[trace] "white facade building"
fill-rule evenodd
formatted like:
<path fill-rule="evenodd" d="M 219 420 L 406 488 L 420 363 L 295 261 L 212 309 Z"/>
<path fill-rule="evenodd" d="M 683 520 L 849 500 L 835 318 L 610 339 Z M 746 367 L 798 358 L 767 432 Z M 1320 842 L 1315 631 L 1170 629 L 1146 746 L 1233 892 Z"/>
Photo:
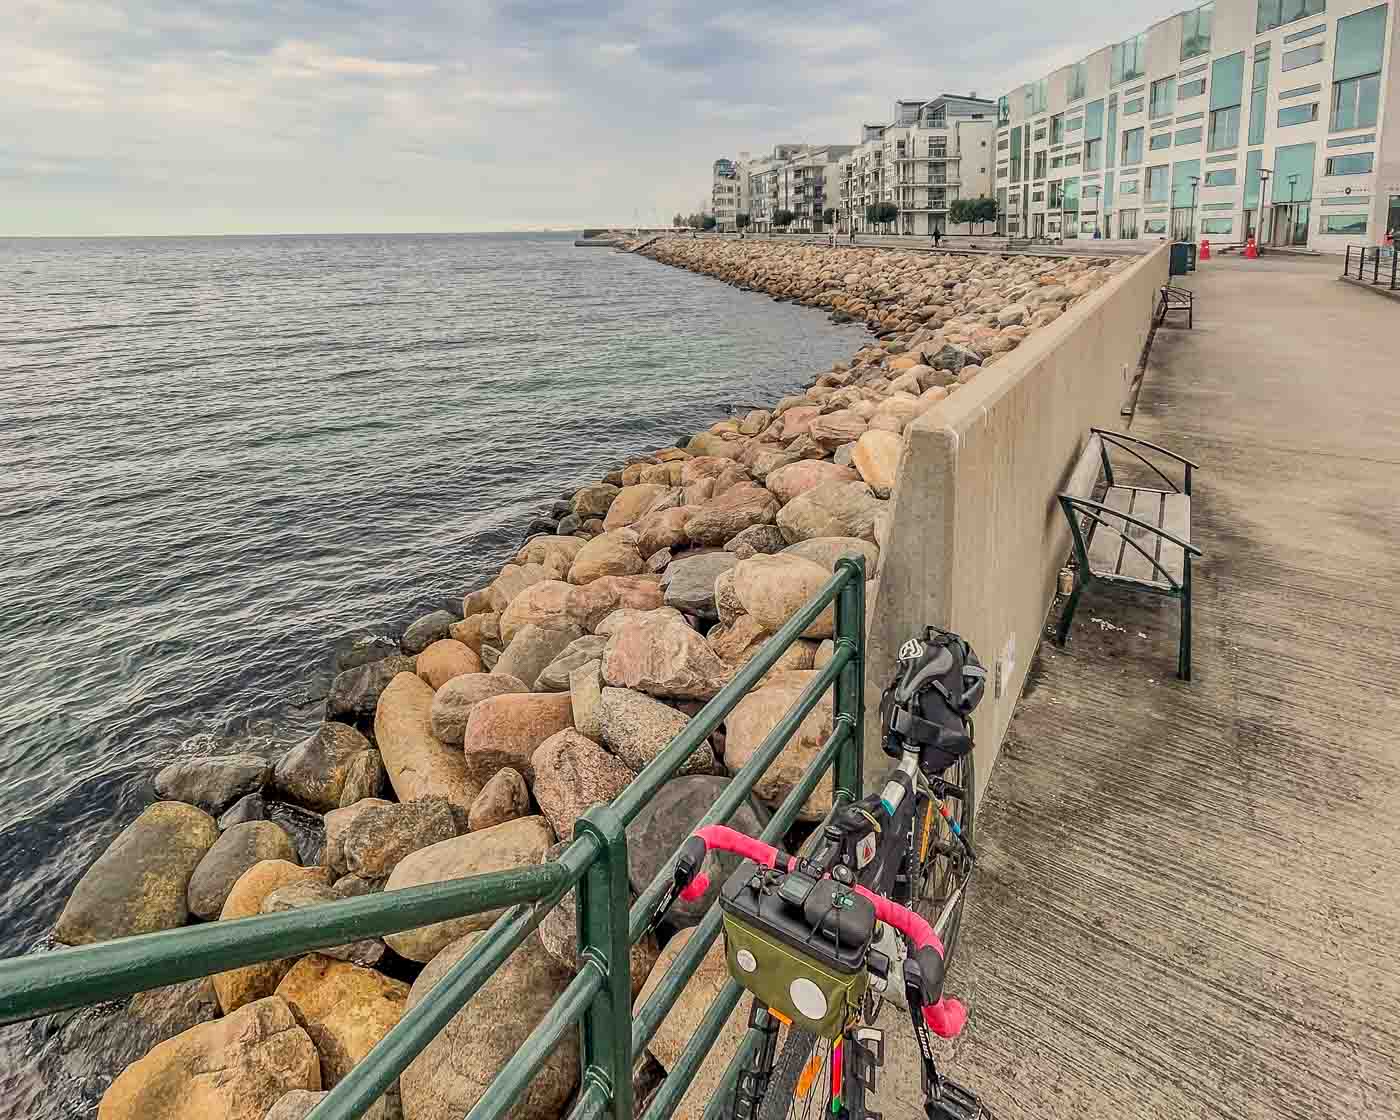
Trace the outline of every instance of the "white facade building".
<path fill-rule="evenodd" d="M 1239 243 L 1252 233 L 1265 243 L 1339 252 L 1348 244 L 1374 245 L 1400 223 L 1400 89 L 1390 79 L 1398 36 L 1391 5 L 1361 0 L 1216 0 L 1162 20 L 1147 30 L 1013 91 L 998 103 L 996 184 L 1001 230 L 1013 237 L 1207 238 L 1220 243 Z"/>
<path fill-rule="evenodd" d="M 936 229 L 949 232 L 948 209 L 953 200 L 992 195 L 992 146 L 996 123 L 996 103 L 987 100 L 946 95 L 935 99 L 898 101 L 889 124 L 864 124 L 861 142 L 842 162 L 838 192 L 839 222 L 845 231 L 872 232 L 888 230 L 900 234 L 930 236 Z M 883 203 L 891 203 L 898 213 L 891 223 L 871 222 L 870 209 Z"/>
<path fill-rule="evenodd" d="M 711 212 L 716 220 L 716 228 L 721 231 L 729 232 L 736 229 L 735 216 L 746 209 L 747 184 L 738 164 L 733 160 L 722 158 L 714 161 L 712 169 Z"/>

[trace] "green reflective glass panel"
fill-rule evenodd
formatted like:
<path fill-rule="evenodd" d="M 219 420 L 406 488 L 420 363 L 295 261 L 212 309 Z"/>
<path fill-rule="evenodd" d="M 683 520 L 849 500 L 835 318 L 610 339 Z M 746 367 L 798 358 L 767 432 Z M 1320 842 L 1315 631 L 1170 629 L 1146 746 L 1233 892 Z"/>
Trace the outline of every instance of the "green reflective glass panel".
<path fill-rule="evenodd" d="M 1248 138 L 1248 144 L 1262 144 L 1266 124 L 1269 57 L 1267 53 L 1262 58 L 1253 62 L 1253 69 Z"/>
<path fill-rule="evenodd" d="M 1374 153 L 1367 152 L 1330 157 L 1326 162 L 1326 175 L 1334 175 L 1364 174 L 1373 171 L 1374 161 Z"/>
<path fill-rule="evenodd" d="M 1084 139 L 1089 140 L 1101 139 L 1103 135 L 1104 119 L 1104 100 L 1097 100 L 1086 105 L 1084 119 Z"/>
<path fill-rule="evenodd" d="M 1183 15 L 1180 59 L 1184 60 L 1209 53 L 1211 40 L 1211 28 L 1214 6 L 1213 1 Z"/>
<path fill-rule="evenodd" d="M 1139 182 L 1136 180 L 1131 180 L 1120 183 L 1119 192 L 1125 195 L 1135 195 L 1139 193 Z"/>
<path fill-rule="evenodd" d="M 1149 234 L 1166 234 L 1167 221 L 1164 219 L 1146 219 L 1143 224 L 1144 233 Z"/>
<path fill-rule="evenodd" d="M 1213 61 L 1211 69 L 1209 106 L 1211 110 L 1241 105 L 1242 97 L 1245 57 L 1242 51 Z"/>
<path fill-rule="evenodd" d="M 1202 95 L 1205 91 L 1206 87 L 1206 80 L 1203 78 L 1181 83 L 1178 88 L 1178 98 L 1183 100 Z"/>
<path fill-rule="evenodd" d="M 1367 214 L 1338 215 L 1329 214 L 1320 216 L 1320 232 L 1332 234 L 1362 235 L 1366 233 L 1367 227 Z"/>
<path fill-rule="evenodd" d="M 1063 183 L 1063 210 L 1078 210 L 1080 195 L 1080 181 L 1077 177 L 1065 179 Z"/>
<path fill-rule="evenodd" d="M 1086 64 L 1082 62 L 1071 65 L 1067 87 L 1067 101 L 1073 101 L 1085 96 L 1086 88 Z"/>
<path fill-rule="evenodd" d="M 1239 129 L 1240 107 L 1236 106 L 1213 111 L 1210 116 L 1208 149 L 1213 152 L 1237 147 L 1239 140 Z"/>
<path fill-rule="evenodd" d="M 1200 143 L 1202 136 L 1202 128 L 1197 126 L 1192 128 L 1180 130 L 1175 133 L 1175 146 L 1181 146 Z"/>
<path fill-rule="evenodd" d="M 1122 113 L 1126 116 L 1136 114 L 1142 111 L 1144 102 L 1140 96 L 1129 100 L 1125 100 Z"/>
<path fill-rule="evenodd" d="M 1139 163 L 1142 158 L 1144 129 L 1140 127 L 1123 132 L 1122 164 L 1126 165 Z"/>
<path fill-rule="evenodd" d="M 1335 82 L 1381 71 L 1386 29 L 1387 6 L 1382 5 L 1342 18 L 1337 23 L 1333 78 Z"/>
<path fill-rule="evenodd" d="M 1324 56 L 1324 44 L 1318 43 L 1286 52 L 1281 57 L 1281 69 L 1286 72 L 1319 62 Z"/>
<path fill-rule="evenodd" d="M 1315 144 L 1311 142 L 1279 147 L 1275 150 L 1273 174 L 1270 184 L 1270 196 L 1273 201 L 1304 201 L 1311 198 L 1315 155 Z M 1289 181 L 1293 175 L 1296 179 L 1291 185 Z"/>
<path fill-rule="evenodd" d="M 1171 146 L 1172 134 L 1169 132 L 1164 132 L 1155 135 L 1150 139 L 1149 150 L 1158 150 L 1167 148 Z"/>
<path fill-rule="evenodd" d="M 1280 108 L 1278 112 L 1278 126 L 1285 127 L 1312 122 L 1318 119 L 1318 106 L 1316 102 Z"/>
<path fill-rule="evenodd" d="M 1203 218 L 1201 222 L 1201 233 L 1206 234 L 1228 234 L 1232 232 L 1233 224 L 1233 218 L 1212 217 L 1214 218 Z"/>
<path fill-rule="evenodd" d="M 1204 181 L 1206 186 L 1231 186 L 1236 185 L 1236 178 L 1237 172 L 1235 168 L 1207 170 Z"/>
<path fill-rule="evenodd" d="M 1257 0 L 1256 33 L 1261 33 L 1305 17 L 1319 14 L 1325 11 L 1325 0 Z"/>
<path fill-rule="evenodd" d="M 1191 179 L 1201 175 L 1201 160 L 1187 160 L 1174 163 L 1171 170 L 1171 203 L 1174 208 L 1189 207 L 1193 202 L 1193 191 Z"/>
<path fill-rule="evenodd" d="M 1147 198 L 1149 202 L 1167 202 L 1170 179 L 1170 168 L 1164 165 L 1157 167 L 1149 167 L 1147 174 Z"/>
<path fill-rule="evenodd" d="M 1330 124 L 1332 131 L 1374 126 L 1377 122 L 1379 104 L 1380 74 L 1373 74 L 1335 83 L 1333 89 Z"/>
<path fill-rule="evenodd" d="M 1152 83 L 1150 89 L 1150 101 L 1149 116 L 1155 118 L 1169 114 L 1174 110 L 1176 81 L 1175 77 L 1158 80 Z"/>
<path fill-rule="evenodd" d="M 1257 208 L 1260 200 L 1260 171 L 1262 167 L 1263 150 L 1254 150 L 1247 153 L 1244 203 L 1246 208 Z"/>

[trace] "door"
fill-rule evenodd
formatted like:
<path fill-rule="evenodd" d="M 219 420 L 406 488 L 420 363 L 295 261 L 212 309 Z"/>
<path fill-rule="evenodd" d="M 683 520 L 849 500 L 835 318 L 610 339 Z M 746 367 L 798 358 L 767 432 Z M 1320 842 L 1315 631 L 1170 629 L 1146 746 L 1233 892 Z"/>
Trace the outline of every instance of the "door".
<path fill-rule="evenodd" d="M 1032 215 L 1032 236 L 1037 239 L 1041 239 L 1045 237 L 1045 213 L 1037 213 Z"/>
<path fill-rule="evenodd" d="M 1181 207 L 1172 209 L 1171 222 L 1171 237 L 1173 241 L 1194 241 L 1194 208 Z"/>
<path fill-rule="evenodd" d="M 1123 239 L 1135 239 L 1139 237 L 1138 210 L 1126 210 L 1119 213 L 1119 237 Z"/>
<path fill-rule="evenodd" d="M 1271 224 L 1269 244 L 1277 246 L 1301 246 L 1307 244 L 1310 207 L 1304 203 L 1283 203 L 1273 205 L 1271 209 Z"/>

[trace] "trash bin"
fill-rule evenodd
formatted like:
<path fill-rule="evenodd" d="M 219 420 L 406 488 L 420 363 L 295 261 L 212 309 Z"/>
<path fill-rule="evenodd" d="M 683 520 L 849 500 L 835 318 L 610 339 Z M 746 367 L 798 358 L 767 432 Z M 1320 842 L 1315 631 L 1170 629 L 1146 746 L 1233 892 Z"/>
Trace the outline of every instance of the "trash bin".
<path fill-rule="evenodd" d="M 1190 252 L 1194 246 L 1189 242 L 1174 242 L 1171 247 L 1169 274 L 1173 276 L 1184 275 L 1190 270 Z"/>

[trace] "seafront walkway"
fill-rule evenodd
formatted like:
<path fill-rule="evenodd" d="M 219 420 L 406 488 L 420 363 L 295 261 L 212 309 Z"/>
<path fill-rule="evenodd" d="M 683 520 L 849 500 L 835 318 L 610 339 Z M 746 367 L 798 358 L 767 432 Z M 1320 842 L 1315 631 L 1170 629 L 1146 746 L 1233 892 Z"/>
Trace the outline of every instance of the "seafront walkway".
<path fill-rule="evenodd" d="M 1176 604 L 1087 593 L 1066 651 L 1043 641 L 978 817 L 981 861 L 949 985 L 972 1009 L 965 1037 L 939 1051 L 950 1074 L 980 1090 L 998 1118 L 1368 1118 L 1400 1115 L 1400 385 L 1393 342 L 1400 317 L 1392 303 L 1338 281 L 1335 262 L 1276 258 L 1212 260 L 1183 281 L 1197 293 L 1195 330 L 1159 330 L 1131 431 L 1197 460 L 1193 536 L 1206 555 L 1195 571 L 1195 681 L 1175 680 Z M 901 1009 L 886 1006 L 887 1066 L 874 1105 L 890 1120 L 921 1117 L 916 1055 Z"/>

